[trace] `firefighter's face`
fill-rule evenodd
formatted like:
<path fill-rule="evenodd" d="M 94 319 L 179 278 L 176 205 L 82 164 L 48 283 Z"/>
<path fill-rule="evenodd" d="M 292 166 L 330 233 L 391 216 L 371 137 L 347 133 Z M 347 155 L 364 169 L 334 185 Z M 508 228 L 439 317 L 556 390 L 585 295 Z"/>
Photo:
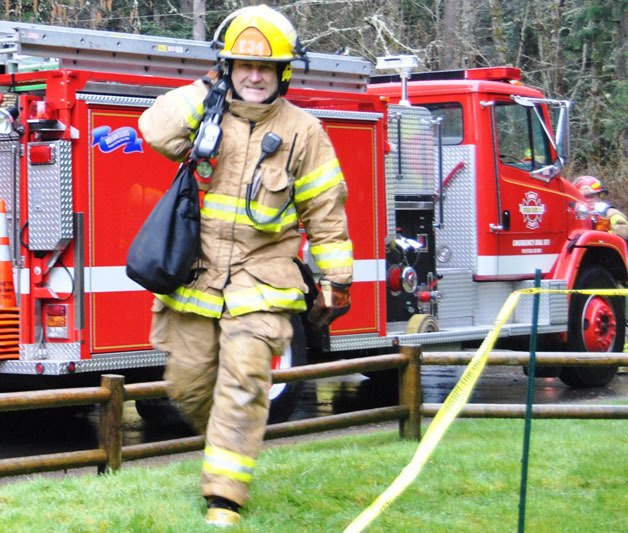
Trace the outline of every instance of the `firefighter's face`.
<path fill-rule="evenodd" d="M 259 103 L 263 102 L 275 94 L 278 89 L 278 77 L 275 63 L 269 62 L 239 60 L 235 59 L 233 63 L 231 77 L 234 89 L 243 100 L 248 102 Z"/>
<path fill-rule="evenodd" d="M 600 195 L 596 194 L 587 194 L 589 195 L 585 195 L 585 200 L 587 205 L 590 210 L 594 210 L 596 202 L 600 201 Z"/>

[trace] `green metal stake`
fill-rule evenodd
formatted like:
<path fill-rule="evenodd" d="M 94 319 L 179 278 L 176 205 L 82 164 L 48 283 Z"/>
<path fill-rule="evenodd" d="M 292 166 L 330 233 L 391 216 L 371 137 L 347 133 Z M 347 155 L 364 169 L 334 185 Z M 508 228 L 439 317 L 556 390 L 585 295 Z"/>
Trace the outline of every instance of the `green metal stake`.
<path fill-rule="evenodd" d="M 522 467 L 520 491 L 519 516 L 518 533 L 524 533 L 525 527 L 525 512 L 526 502 L 527 480 L 528 462 L 530 442 L 532 410 L 534 399 L 535 362 L 536 354 L 538 321 L 540 294 L 536 293 L 533 298 L 532 327 L 530 341 L 530 356 L 528 370 L 528 384 L 524 430 L 524 434 L 522 458 Z M 541 283 L 541 270 L 536 269 L 535 274 L 535 288 L 539 288 Z"/>

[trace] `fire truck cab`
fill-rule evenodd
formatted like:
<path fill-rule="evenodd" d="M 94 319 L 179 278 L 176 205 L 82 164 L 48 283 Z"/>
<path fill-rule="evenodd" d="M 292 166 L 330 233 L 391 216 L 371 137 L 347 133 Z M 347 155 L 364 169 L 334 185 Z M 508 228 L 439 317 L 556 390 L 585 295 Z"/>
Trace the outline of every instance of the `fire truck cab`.
<path fill-rule="evenodd" d="M 490 323 L 511 291 L 531 286 L 536 270 L 541 271 L 541 288 L 558 289 L 618 288 L 626 281 L 626 242 L 619 237 L 596 229 L 580 194 L 561 174 L 569 156 L 568 126 L 570 102 L 546 99 L 540 91 L 523 85 L 520 70 L 512 67 L 482 68 L 431 73 L 408 74 L 403 56 L 381 60 L 386 68 L 396 63 L 399 75 L 372 77 L 368 92 L 389 100 L 388 138 L 398 145 L 387 168 L 396 173 L 396 180 L 388 176 L 390 186 L 395 188 L 395 236 L 428 243 L 409 259 L 402 242 L 387 253 L 388 287 L 395 286 L 397 294 L 389 296 L 388 314 L 392 321 L 412 321 L 411 315 L 419 313 L 437 317 L 437 324 L 429 322 L 430 329 L 440 329 L 442 337 L 454 339 L 461 330 L 463 340 L 470 341 L 470 330 Z M 623 351 L 626 309 L 622 297 L 545 294 L 541 297 L 540 340 L 546 349 L 581 351 Z M 415 169 L 416 183 L 410 184 L 417 146 L 404 130 L 416 108 L 428 111 L 435 126 L 436 179 L 433 183 L 425 169 Z M 557 375 L 570 386 L 598 386 L 609 382 L 617 369 L 542 368 L 541 375 Z M 502 337 L 502 345 L 527 346 L 531 301 L 525 301 L 516 310 Z M 411 260 L 420 265 L 421 252 L 427 256 L 428 265 L 416 269 L 419 287 L 437 288 L 437 294 L 409 298 L 413 271 L 406 269 Z M 433 233 L 424 230 L 433 219 Z"/>

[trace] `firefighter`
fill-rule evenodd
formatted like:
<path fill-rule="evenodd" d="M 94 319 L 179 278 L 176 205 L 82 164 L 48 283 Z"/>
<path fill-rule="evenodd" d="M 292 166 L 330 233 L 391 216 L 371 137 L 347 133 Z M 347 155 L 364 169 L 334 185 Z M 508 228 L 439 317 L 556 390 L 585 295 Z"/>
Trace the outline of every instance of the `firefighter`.
<path fill-rule="evenodd" d="M 200 487 L 208 503 L 206 522 L 224 527 L 240 521 L 239 509 L 246 503 L 269 412 L 269 390 L 271 383 L 271 354 L 282 354 L 290 345 L 292 334 L 290 313 L 305 311 L 307 286 L 294 259 L 301 244 L 299 219 L 305 228 L 311 252 L 322 274 L 321 290 L 307 316 L 321 330 L 349 310 L 354 257 L 344 208 L 347 190 L 333 147 L 319 120 L 285 100 L 292 72 L 291 61 L 302 56 L 295 29 L 285 16 L 264 5 L 241 8 L 223 22 L 226 32 L 218 54 L 230 87 L 221 124 L 222 136 L 211 177 L 198 185 L 205 192 L 201 207 L 202 251 L 195 280 L 168 295 L 156 295 L 150 341 L 157 348 L 170 352 L 165 373 L 170 396 L 206 440 Z M 208 90 L 206 82 L 201 79 L 160 96 L 138 121 L 145 140 L 156 150 L 173 160 L 182 161 L 190 151 Z M 270 133 L 271 149 L 261 143 Z"/>
<path fill-rule="evenodd" d="M 593 176 L 586 176 L 580 176 L 574 180 L 573 184 L 583 195 L 587 201 L 587 205 L 590 211 L 609 220 L 610 226 L 610 232 L 618 235 L 627 240 L 628 240 L 628 218 L 619 210 L 613 205 L 602 200 L 608 193 L 608 191 L 599 179 Z"/>

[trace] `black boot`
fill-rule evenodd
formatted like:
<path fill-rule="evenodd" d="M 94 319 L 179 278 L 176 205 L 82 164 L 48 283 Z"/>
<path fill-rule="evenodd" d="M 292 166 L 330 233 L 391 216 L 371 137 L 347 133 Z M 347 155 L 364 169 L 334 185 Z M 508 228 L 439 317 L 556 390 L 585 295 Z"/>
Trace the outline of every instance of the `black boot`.
<path fill-rule="evenodd" d="M 208 508 L 206 518 L 206 522 L 210 525 L 221 527 L 228 527 L 236 524 L 240 522 L 239 505 L 232 501 L 222 497 L 213 496 L 207 498 L 208 502 Z"/>

